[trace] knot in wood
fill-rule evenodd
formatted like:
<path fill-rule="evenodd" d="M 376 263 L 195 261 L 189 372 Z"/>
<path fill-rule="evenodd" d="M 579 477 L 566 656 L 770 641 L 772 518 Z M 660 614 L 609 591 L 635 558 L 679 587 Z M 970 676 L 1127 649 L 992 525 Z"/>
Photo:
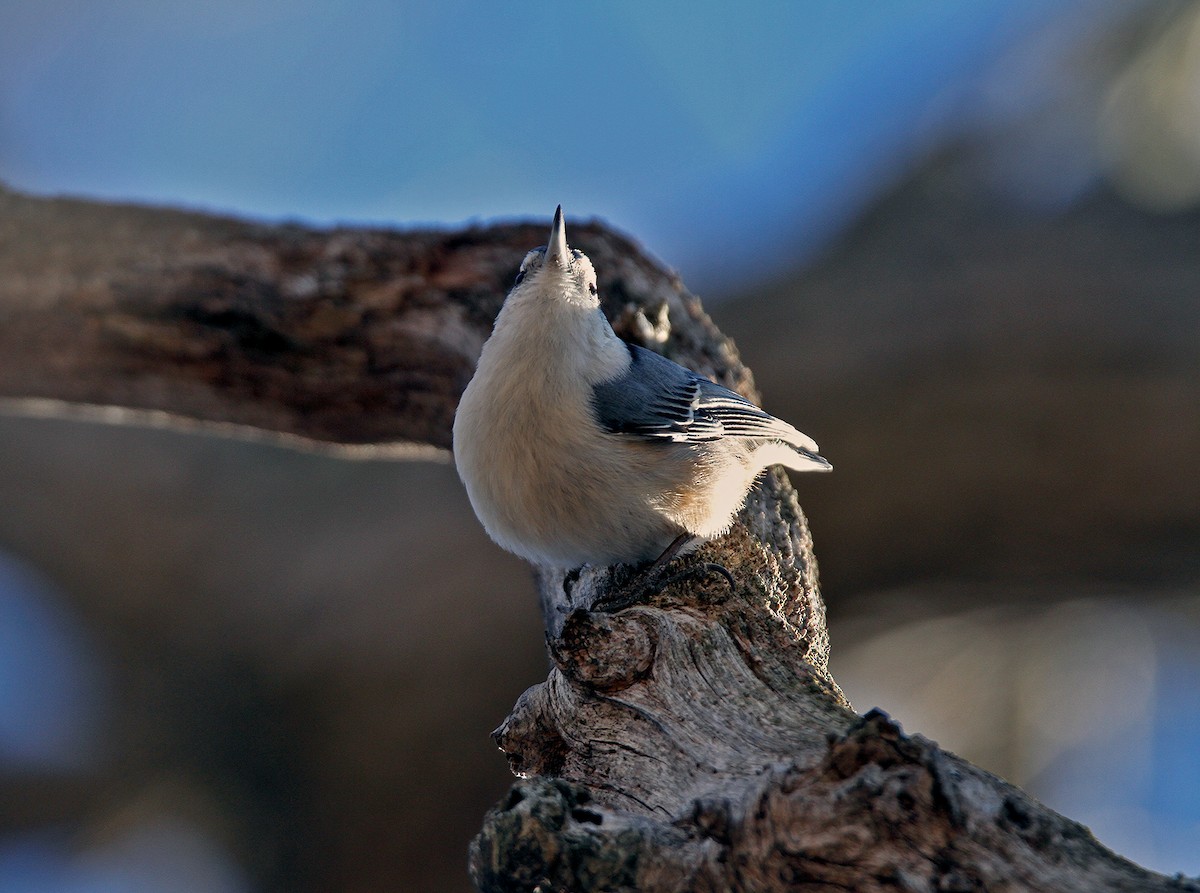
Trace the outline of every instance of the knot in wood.
<path fill-rule="evenodd" d="M 546 690 L 542 684 L 532 687 L 522 694 L 509 717 L 492 734 L 492 738 L 500 749 L 507 755 L 511 771 L 517 776 L 542 775 L 555 775 L 561 772 L 564 760 L 569 750 L 551 717 L 547 716 L 545 706 Z"/>
<path fill-rule="evenodd" d="M 561 634 L 548 642 L 550 655 L 562 673 L 573 682 L 604 693 L 612 693 L 627 688 L 647 675 L 654 661 L 657 647 L 657 637 L 647 623 L 646 611 L 627 611 L 617 615 L 576 610 L 566 617 Z"/>

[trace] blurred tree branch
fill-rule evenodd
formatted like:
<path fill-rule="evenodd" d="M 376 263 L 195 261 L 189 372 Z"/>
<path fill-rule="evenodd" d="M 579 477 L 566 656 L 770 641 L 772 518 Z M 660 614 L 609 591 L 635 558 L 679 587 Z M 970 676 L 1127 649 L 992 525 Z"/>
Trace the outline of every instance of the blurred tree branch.
<path fill-rule="evenodd" d="M 489 815 L 471 850 L 471 873 L 483 890 L 961 890 L 1198 891 L 1197 883 L 1149 873 L 1105 849 L 1082 827 L 920 737 L 906 737 L 882 713 L 855 716 L 828 672 L 825 619 L 807 525 L 787 479 L 774 474 L 755 490 L 733 532 L 686 559 L 694 566 L 716 560 L 734 572 L 739 591 L 699 575 L 680 581 L 643 606 L 612 615 L 590 613 L 591 600 L 626 581 L 625 568 L 538 576 L 553 667 L 547 680 L 525 693 L 495 737 L 522 779 Z M 451 233 L 307 228 L 256 224 L 186 212 L 35 198 L 0 190 L 0 399 L 9 411 L 181 426 L 201 425 L 355 455 L 444 456 L 455 406 L 521 256 L 542 238 L 543 224 L 498 226 Z M 608 311 L 621 335 L 646 342 L 750 395 L 750 374 L 681 283 L 607 228 L 572 225 L 572 240 L 594 260 Z"/>

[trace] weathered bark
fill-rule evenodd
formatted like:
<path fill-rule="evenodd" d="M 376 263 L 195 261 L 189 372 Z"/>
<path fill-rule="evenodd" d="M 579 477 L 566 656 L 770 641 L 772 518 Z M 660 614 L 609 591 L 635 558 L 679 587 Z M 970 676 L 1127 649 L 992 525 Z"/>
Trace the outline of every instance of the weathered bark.
<path fill-rule="evenodd" d="M 733 531 L 679 563 L 696 574 L 678 579 L 647 603 L 615 614 L 589 612 L 593 600 L 628 581 L 628 568 L 538 575 L 553 666 L 548 679 L 525 693 L 495 737 L 522 779 L 488 816 L 471 852 L 472 875 L 483 890 L 1200 890 L 1196 883 L 1149 873 L 1107 851 L 1083 828 L 920 737 L 905 737 L 882 713 L 856 717 L 826 670 L 828 643 L 809 531 L 789 481 L 775 473 L 755 490 Z M 55 414 L 79 411 L 106 420 L 209 426 L 357 455 L 445 455 L 456 401 L 523 253 L 542 239 L 544 224 L 499 226 L 449 233 L 268 226 L 172 211 L 29 198 L 0 190 L 0 396 L 10 410 Z M 749 395 L 754 385 L 735 352 L 677 280 L 600 225 L 572 226 L 572 243 L 593 257 L 608 311 L 621 335 L 647 343 Z M 709 560 L 723 564 L 737 581 L 736 590 L 698 570 Z"/>

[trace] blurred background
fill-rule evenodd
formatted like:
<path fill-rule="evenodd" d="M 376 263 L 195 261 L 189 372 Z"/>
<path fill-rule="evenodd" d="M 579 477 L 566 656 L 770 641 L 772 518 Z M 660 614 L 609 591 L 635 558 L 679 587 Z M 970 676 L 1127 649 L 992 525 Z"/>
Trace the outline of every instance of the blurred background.
<path fill-rule="evenodd" d="M 819 440 L 838 473 L 796 482 L 814 531 L 830 619 L 834 673 L 859 711 L 876 706 L 1085 823 L 1112 849 L 1161 872 L 1200 874 L 1200 140 L 1200 6 L 1191 1 L 805 2 L 686 6 L 357 2 L 0 0 L 0 180 L 20 191 L 175 205 L 265 219 L 409 226 L 548 215 L 562 201 L 569 215 L 604 218 L 680 273 L 754 369 L 767 406 Z M 0 417 L 0 893 L 467 890 L 466 844 L 511 780 L 487 734 L 546 669 L 538 610 L 527 568 L 485 540 L 450 465 L 352 463 L 199 436 Z"/>

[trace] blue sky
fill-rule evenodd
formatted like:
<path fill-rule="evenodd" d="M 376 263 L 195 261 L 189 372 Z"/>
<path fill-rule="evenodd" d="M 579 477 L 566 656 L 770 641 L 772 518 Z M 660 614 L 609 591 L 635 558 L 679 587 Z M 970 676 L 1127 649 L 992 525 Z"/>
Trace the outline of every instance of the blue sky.
<path fill-rule="evenodd" d="M 560 201 L 571 215 L 600 216 L 638 238 L 695 284 L 721 286 L 762 275 L 822 241 L 954 111 L 957 92 L 1011 41 L 1078 2 L 786 2 L 743 4 L 734 15 L 726 4 L 383 2 L 326 2 L 91 0 L 0 1 L 0 180 L 29 191 L 176 203 L 269 218 L 409 224 L 548 215 Z"/>

